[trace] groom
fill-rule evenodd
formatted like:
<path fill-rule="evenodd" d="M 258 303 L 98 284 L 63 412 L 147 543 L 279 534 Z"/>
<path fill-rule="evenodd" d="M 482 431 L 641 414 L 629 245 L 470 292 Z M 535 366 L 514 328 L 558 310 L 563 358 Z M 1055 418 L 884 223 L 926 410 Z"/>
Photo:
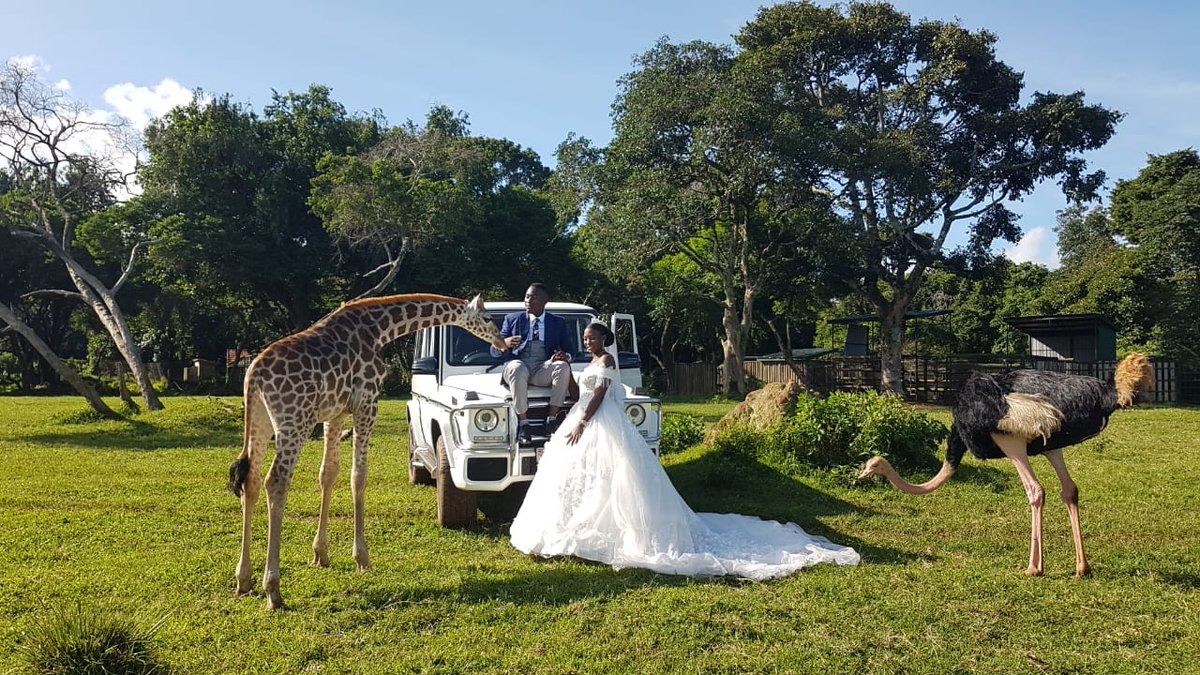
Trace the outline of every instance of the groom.
<path fill-rule="evenodd" d="M 503 351 L 490 347 L 492 354 L 508 361 L 501 378 L 509 386 L 519 420 L 518 437 L 521 442 L 529 442 L 532 437 L 528 416 L 528 385 L 551 386 L 551 398 L 545 428 L 547 432 L 553 432 L 557 425 L 557 416 L 565 401 L 571 376 L 570 361 L 570 347 L 565 320 L 544 310 L 550 295 L 542 283 L 532 283 L 526 291 L 524 301 L 526 311 L 513 312 L 505 317 L 500 333 L 508 347 Z"/>

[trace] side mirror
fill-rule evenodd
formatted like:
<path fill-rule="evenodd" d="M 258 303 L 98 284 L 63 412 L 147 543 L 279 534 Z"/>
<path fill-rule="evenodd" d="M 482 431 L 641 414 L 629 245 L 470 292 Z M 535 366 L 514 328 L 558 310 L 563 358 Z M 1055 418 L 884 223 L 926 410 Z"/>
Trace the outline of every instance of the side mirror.
<path fill-rule="evenodd" d="M 412 375 L 437 375 L 438 361 L 437 357 L 431 356 L 414 358 L 412 365 Z"/>

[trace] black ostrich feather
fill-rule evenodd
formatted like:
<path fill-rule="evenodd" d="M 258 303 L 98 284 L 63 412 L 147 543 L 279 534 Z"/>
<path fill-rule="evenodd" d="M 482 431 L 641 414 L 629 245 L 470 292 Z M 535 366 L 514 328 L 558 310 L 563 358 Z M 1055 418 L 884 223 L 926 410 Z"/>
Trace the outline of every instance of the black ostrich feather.
<path fill-rule="evenodd" d="M 990 436 L 1001 428 L 1002 422 L 1011 412 L 1009 395 L 1020 394 L 1048 404 L 1061 414 L 1061 420 L 1055 422 L 1056 430 L 1044 437 L 1035 435 L 1027 440 L 1028 455 L 1038 455 L 1048 450 L 1062 448 L 1079 443 L 1096 435 L 1105 428 L 1112 413 L 1119 408 L 1117 392 L 1113 385 L 1092 377 L 1034 370 L 1017 370 L 995 375 L 973 373 L 960 391 L 953 413 L 953 421 L 947 459 L 955 467 L 966 449 L 979 459 L 997 459 L 1005 456 Z"/>

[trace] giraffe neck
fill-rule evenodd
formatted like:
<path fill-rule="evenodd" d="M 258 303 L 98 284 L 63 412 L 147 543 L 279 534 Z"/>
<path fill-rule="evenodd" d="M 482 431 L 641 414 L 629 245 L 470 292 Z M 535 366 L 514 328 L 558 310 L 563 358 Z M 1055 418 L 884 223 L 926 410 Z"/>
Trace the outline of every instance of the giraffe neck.
<path fill-rule="evenodd" d="M 371 342 L 379 346 L 385 345 L 403 336 L 424 328 L 451 323 L 460 317 L 465 304 L 462 300 L 445 296 L 424 294 L 410 294 L 379 297 L 349 303 L 338 310 L 335 315 L 354 316 L 357 320 L 357 330 Z"/>

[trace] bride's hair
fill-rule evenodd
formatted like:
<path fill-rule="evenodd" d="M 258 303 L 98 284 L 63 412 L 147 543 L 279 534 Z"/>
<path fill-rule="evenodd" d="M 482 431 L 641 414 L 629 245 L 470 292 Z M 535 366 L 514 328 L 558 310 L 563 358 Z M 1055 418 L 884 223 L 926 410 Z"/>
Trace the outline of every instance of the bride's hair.
<path fill-rule="evenodd" d="M 604 344 L 606 347 L 612 345 L 615 340 L 615 335 L 607 325 L 601 322 L 592 322 L 587 327 L 587 328 L 604 336 Z"/>

